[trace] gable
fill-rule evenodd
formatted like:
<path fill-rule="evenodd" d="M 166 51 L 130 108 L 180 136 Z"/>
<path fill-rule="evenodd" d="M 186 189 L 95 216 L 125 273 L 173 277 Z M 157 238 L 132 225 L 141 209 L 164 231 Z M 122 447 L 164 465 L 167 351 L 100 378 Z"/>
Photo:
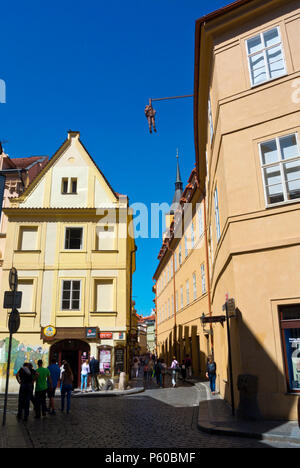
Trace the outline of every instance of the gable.
<path fill-rule="evenodd" d="M 32 186 L 28 188 L 20 199 L 20 207 L 49 208 L 96 208 L 114 204 L 119 200 L 107 181 L 90 156 L 79 139 L 79 132 L 69 132 L 68 138 L 53 157 Z"/>

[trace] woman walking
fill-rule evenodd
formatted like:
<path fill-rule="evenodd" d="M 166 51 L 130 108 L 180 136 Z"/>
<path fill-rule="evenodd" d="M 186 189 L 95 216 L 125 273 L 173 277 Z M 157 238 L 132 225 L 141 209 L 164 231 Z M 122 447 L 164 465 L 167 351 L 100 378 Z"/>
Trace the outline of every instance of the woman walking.
<path fill-rule="evenodd" d="M 174 389 L 176 386 L 177 377 L 177 373 L 179 369 L 179 365 L 178 361 L 177 361 L 175 356 L 173 356 L 173 359 L 171 365 L 172 381 L 172 385 Z"/>
<path fill-rule="evenodd" d="M 90 372 L 90 368 L 88 359 L 82 364 L 81 371 L 81 392 L 85 391 L 86 392 L 87 392 L 87 386 L 88 376 Z M 84 389 L 85 386 L 85 390 Z"/>
<path fill-rule="evenodd" d="M 69 414 L 70 410 L 71 397 L 72 391 L 73 379 L 74 379 L 72 371 L 70 366 L 66 361 L 64 364 L 64 372 L 62 373 L 61 390 L 61 409 L 62 413 L 64 410 L 65 402 L 65 398 L 67 395 L 67 414 Z"/>

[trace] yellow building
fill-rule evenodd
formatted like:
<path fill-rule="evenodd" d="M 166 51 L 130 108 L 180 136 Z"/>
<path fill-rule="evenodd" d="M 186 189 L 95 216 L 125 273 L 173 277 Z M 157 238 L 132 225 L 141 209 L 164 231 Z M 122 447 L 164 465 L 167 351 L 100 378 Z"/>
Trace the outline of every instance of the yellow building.
<path fill-rule="evenodd" d="M 93 355 L 99 359 L 101 375 L 114 378 L 123 370 L 128 370 L 128 353 L 127 342 L 130 331 L 131 280 L 135 267 L 135 248 L 133 236 L 128 234 L 131 219 L 127 197 L 115 193 L 81 142 L 78 133 L 69 131 L 67 138 L 45 167 L 20 197 L 11 201 L 13 206 L 4 210 L 8 220 L 7 237 L 3 271 L 1 298 L 8 287 L 9 270 L 13 267 L 17 268 L 19 281 L 18 288 L 23 294 L 20 312 L 21 325 L 13 340 L 11 376 L 26 360 L 35 363 L 41 357 L 46 365 L 53 356 L 60 362 L 65 359 L 71 364 L 75 377 L 75 386 L 79 383 L 81 361 L 85 357 Z M 4 389 L 6 363 L 9 309 L 0 311 L 0 357 L 1 373 L 0 389 Z M 10 391 L 16 389 L 15 379 L 11 380 Z"/>
<path fill-rule="evenodd" d="M 175 185 L 175 193 L 170 212 L 167 216 L 167 231 L 164 236 L 163 244 L 158 257 L 159 264 L 154 275 L 155 284 L 154 289 L 155 295 L 156 317 L 157 352 L 169 365 L 174 354 L 181 363 L 187 354 L 192 358 L 193 375 L 205 374 L 206 366 L 206 358 L 211 348 L 209 329 L 203 330 L 200 319 L 202 315 L 209 314 L 208 292 L 209 288 L 207 272 L 207 253 L 206 248 L 205 217 L 203 195 L 199 189 L 196 171 L 194 168 L 190 176 L 187 187 L 183 190 L 178 163 L 177 164 L 177 177 Z"/>
<path fill-rule="evenodd" d="M 207 192 L 207 217 L 210 257 L 211 303 L 213 316 L 222 314 L 223 306 L 227 298 L 235 299 L 236 317 L 229 319 L 232 343 L 234 403 L 237 407 L 239 395 L 237 384 L 239 375 L 251 374 L 257 381 L 251 391 L 258 385 L 257 403 L 259 412 L 265 417 L 296 419 L 297 398 L 300 393 L 300 296 L 299 280 L 300 260 L 300 148 L 299 144 L 300 126 L 300 10 L 298 1 L 278 0 L 241 0 L 196 21 L 194 110 L 195 108 L 195 145 L 200 189 Z M 217 384 L 222 396 L 231 401 L 226 325 L 213 324 L 214 355 L 217 366 Z"/>

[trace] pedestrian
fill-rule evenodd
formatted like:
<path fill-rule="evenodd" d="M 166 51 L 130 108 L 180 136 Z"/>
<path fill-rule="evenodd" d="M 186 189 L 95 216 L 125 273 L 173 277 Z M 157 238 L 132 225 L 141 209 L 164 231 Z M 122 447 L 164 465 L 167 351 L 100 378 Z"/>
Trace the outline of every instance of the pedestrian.
<path fill-rule="evenodd" d="M 170 368 L 171 370 L 171 374 L 172 384 L 173 388 L 175 388 L 177 383 L 177 374 L 180 369 L 179 364 L 176 358 L 176 356 L 173 356 Z"/>
<path fill-rule="evenodd" d="M 29 410 L 32 393 L 33 383 L 33 376 L 29 367 L 28 363 L 24 363 L 22 367 L 19 370 L 16 375 L 16 379 L 20 385 L 19 394 L 17 419 L 21 420 L 24 411 L 24 416 L 23 420 L 27 422 L 29 415 Z"/>
<path fill-rule="evenodd" d="M 178 370 L 180 370 L 179 364 L 176 358 L 176 356 L 173 356 L 173 359 L 171 365 L 172 383 L 173 388 L 177 387 L 176 386 L 177 378 L 177 374 Z"/>
<path fill-rule="evenodd" d="M 190 354 L 186 354 L 186 356 L 183 362 L 184 362 L 184 366 L 185 364 L 187 378 L 191 378 L 192 376 L 192 360 L 189 355 Z"/>
<path fill-rule="evenodd" d="M 148 363 L 148 381 L 151 382 L 152 380 L 154 369 L 154 362 L 151 357 Z"/>
<path fill-rule="evenodd" d="M 209 356 L 208 357 L 208 361 L 207 366 L 206 377 L 209 379 L 211 392 L 214 396 L 215 393 L 216 373 L 216 371 L 217 367 L 215 361 L 214 363 L 213 356 L 211 355 Z"/>
<path fill-rule="evenodd" d="M 38 368 L 36 371 L 35 379 L 36 383 L 35 390 L 35 408 L 36 414 L 35 418 L 40 420 L 41 415 L 41 411 L 44 418 L 46 415 L 47 408 L 46 401 L 46 396 L 48 388 L 52 389 L 52 382 L 50 372 L 48 368 L 43 368 L 43 361 L 39 359 L 38 364 Z"/>
<path fill-rule="evenodd" d="M 157 361 L 155 367 L 155 372 L 157 385 L 161 386 L 159 387 L 162 388 L 163 388 L 162 379 L 162 365 L 160 359 L 157 359 Z"/>
<path fill-rule="evenodd" d="M 162 368 L 161 372 L 162 376 L 162 388 L 166 387 L 165 386 L 165 378 L 167 370 L 167 367 L 166 362 L 165 364 L 163 357 L 161 360 L 160 358 L 161 364 L 161 368 Z"/>
<path fill-rule="evenodd" d="M 133 374 L 135 378 L 138 378 L 139 374 L 139 361 L 137 357 L 135 357 L 133 361 Z"/>
<path fill-rule="evenodd" d="M 90 366 L 91 382 L 92 390 L 93 392 L 101 390 L 100 389 L 99 385 L 98 376 L 100 371 L 99 362 L 94 356 L 92 356 L 90 362 Z"/>
<path fill-rule="evenodd" d="M 61 395 L 61 411 L 64 412 L 65 400 L 66 395 L 67 397 L 67 406 L 66 411 L 68 415 L 70 411 L 71 399 L 71 397 L 73 385 L 74 376 L 70 366 L 66 361 L 64 364 L 64 371 L 62 376 Z"/>
<path fill-rule="evenodd" d="M 28 364 L 28 368 L 29 368 L 32 375 L 31 393 L 30 398 L 30 400 L 32 403 L 35 410 L 35 405 L 34 388 L 34 384 L 35 380 L 36 372 L 33 367 L 33 365 L 30 361 Z"/>
<path fill-rule="evenodd" d="M 145 363 L 143 367 L 144 379 L 145 384 L 148 380 L 148 365 Z"/>
<path fill-rule="evenodd" d="M 55 399 L 55 394 L 59 379 L 60 379 L 60 368 L 55 359 L 54 358 L 51 361 L 51 363 L 48 367 L 50 374 L 52 382 L 52 388 L 48 387 L 49 408 L 49 412 L 51 415 L 55 415 L 55 402 L 54 397 Z"/>
<path fill-rule="evenodd" d="M 87 386 L 88 376 L 90 372 L 90 368 L 88 359 L 86 359 L 83 363 L 81 367 L 81 392 L 85 391 L 86 392 L 87 392 Z M 84 389 L 85 386 L 85 390 Z"/>
<path fill-rule="evenodd" d="M 181 372 L 182 380 L 184 381 L 186 380 L 187 372 L 185 361 L 184 359 L 181 365 Z"/>

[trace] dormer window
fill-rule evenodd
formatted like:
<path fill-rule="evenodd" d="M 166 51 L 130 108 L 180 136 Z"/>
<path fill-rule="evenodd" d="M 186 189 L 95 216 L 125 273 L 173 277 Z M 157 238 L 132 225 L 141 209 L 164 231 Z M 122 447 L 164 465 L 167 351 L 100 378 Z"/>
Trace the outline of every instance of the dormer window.
<path fill-rule="evenodd" d="M 63 178 L 62 180 L 61 189 L 61 193 L 64 194 L 77 194 L 77 178 L 73 178 L 69 179 L 67 178 Z"/>

